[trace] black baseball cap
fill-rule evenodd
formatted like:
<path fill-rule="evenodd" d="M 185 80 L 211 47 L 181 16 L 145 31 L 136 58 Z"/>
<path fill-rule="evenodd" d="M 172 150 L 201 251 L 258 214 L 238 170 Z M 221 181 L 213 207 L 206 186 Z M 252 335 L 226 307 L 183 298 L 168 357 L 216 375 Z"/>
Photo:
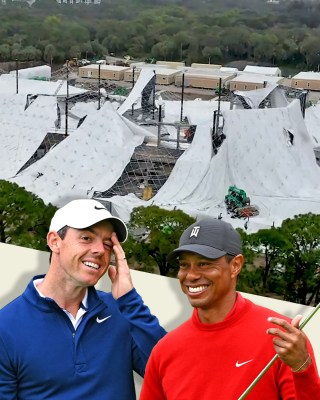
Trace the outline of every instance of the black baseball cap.
<path fill-rule="evenodd" d="M 168 254 L 167 261 L 173 261 L 181 252 L 191 252 L 196 253 L 208 259 L 216 259 L 228 254 L 235 256 L 242 253 L 242 243 L 240 235 L 232 226 L 232 225 L 222 220 L 211 217 L 206 217 L 191 225 L 184 231 L 180 238 L 179 247 Z"/>

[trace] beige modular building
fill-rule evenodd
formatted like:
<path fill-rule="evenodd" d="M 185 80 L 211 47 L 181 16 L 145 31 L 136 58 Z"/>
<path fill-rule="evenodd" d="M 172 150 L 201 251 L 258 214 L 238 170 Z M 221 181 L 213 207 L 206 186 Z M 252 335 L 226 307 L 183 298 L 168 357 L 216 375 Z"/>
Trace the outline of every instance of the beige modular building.
<path fill-rule="evenodd" d="M 301 72 L 291 78 L 291 87 L 294 88 L 298 89 L 315 90 L 315 91 L 320 90 L 320 72 L 313 72 L 309 71 L 311 72 Z"/>
<path fill-rule="evenodd" d="M 169 85 L 174 84 L 175 80 L 175 76 L 181 71 L 175 69 L 167 68 L 157 68 L 155 64 L 153 69 L 154 69 L 156 76 L 156 84 L 159 85 Z M 131 67 L 129 70 L 125 71 L 124 76 L 124 80 L 128 82 L 132 82 L 133 80 L 133 70 Z M 140 68 L 136 67 L 134 71 L 134 81 L 136 82 L 141 72 L 142 68 Z M 145 68 L 150 68 L 149 66 Z"/>
<path fill-rule="evenodd" d="M 264 87 L 269 83 L 274 84 L 280 84 L 284 78 L 276 76 L 269 76 L 258 74 L 240 74 L 232 79 L 231 79 L 229 83 L 230 87 L 229 86 L 230 91 L 240 90 L 241 91 L 246 91 L 260 89 Z"/>
<path fill-rule="evenodd" d="M 237 73 L 222 72 L 218 69 L 214 70 L 200 69 L 192 71 L 192 67 L 183 73 L 182 72 L 177 75 L 175 79 L 175 85 L 181 87 L 184 73 L 184 86 L 186 87 L 208 89 L 215 89 L 219 88 L 219 82 L 221 77 L 221 83 L 222 87 L 227 87 L 228 81 L 235 77 Z"/>
<path fill-rule="evenodd" d="M 214 64 L 210 64 L 196 63 L 192 63 L 191 66 L 191 68 L 202 68 L 215 69 L 219 69 L 223 66 L 222 65 Z"/>
<path fill-rule="evenodd" d="M 160 66 L 159 65 L 165 66 L 169 68 L 177 69 L 185 67 L 185 62 L 181 62 L 165 61 L 160 61 L 162 60 L 158 61 L 157 60 L 156 65 Z"/>
<path fill-rule="evenodd" d="M 133 73 L 133 68 L 130 68 L 124 72 L 124 81 L 128 82 L 132 82 L 134 77 L 134 82 L 136 82 L 140 74 L 141 70 L 141 68 L 135 67 Z"/>
<path fill-rule="evenodd" d="M 120 81 L 124 79 L 124 72 L 131 68 L 122 66 L 108 65 L 100 65 L 100 79 L 104 79 L 111 80 Z M 99 79 L 99 64 L 90 64 L 90 65 L 79 67 L 79 77 L 84 78 L 88 78 Z"/>

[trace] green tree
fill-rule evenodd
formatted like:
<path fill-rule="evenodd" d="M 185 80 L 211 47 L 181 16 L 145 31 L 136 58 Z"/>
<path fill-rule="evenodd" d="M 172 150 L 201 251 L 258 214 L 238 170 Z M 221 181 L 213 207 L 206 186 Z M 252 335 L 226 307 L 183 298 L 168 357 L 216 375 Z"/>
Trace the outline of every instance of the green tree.
<path fill-rule="evenodd" d="M 23 53 L 23 49 L 21 45 L 22 44 L 16 43 L 15 42 L 12 46 L 11 53 L 13 59 L 15 59 L 22 60 Z"/>
<path fill-rule="evenodd" d="M 301 44 L 300 49 L 302 53 L 305 57 L 307 67 L 311 66 L 315 67 L 319 65 L 320 63 L 320 50 L 319 37 L 319 33 L 306 37 Z"/>
<path fill-rule="evenodd" d="M 187 227 L 196 220 L 180 210 L 165 210 L 153 205 L 146 207 L 137 207 L 132 210 L 129 227 L 133 234 L 128 242 L 123 245 L 127 255 L 147 265 L 152 262 L 158 265 L 161 275 L 167 276 L 170 269 L 175 267 L 168 264 L 166 260 L 166 255 L 178 246 L 180 236 Z M 134 232 L 138 230 L 142 230 L 146 233 L 144 239 L 134 239 Z"/>
<path fill-rule="evenodd" d="M 47 44 L 45 48 L 43 57 L 45 61 L 52 65 L 54 56 L 56 55 L 56 49 L 54 45 L 50 44 Z"/>
<path fill-rule="evenodd" d="M 71 46 L 71 47 L 69 51 L 69 54 L 70 58 L 80 58 L 81 54 L 81 49 L 79 45 L 75 45 Z"/>
<path fill-rule="evenodd" d="M 95 56 L 100 58 L 105 56 L 106 52 L 107 54 L 107 49 L 102 45 L 100 44 L 98 40 L 93 40 L 95 41 L 91 41 L 92 50 Z"/>
<path fill-rule="evenodd" d="M 277 36 L 272 33 L 267 32 L 265 33 L 256 33 L 252 35 L 253 53 L 256 61 L 268 61 L 274 63 L 274 58 L 276 54 L 276 49 L 278 45 L 278 40 Z"/>
<path fill-rule="evenodd" d="M 202 53 L 202 54 L 205 58 L 208 64 L 216 64 L 217 62 L 221 62 L 223 55 L 221 49 L 218 47 L 209 47 L 207 46 L 203 48 Z"/>
<path fill-rule="evenodd" d="M 272 287 L 268 287 L 268 279 L 271 277 L 275 278 L 277 274 L 277 265 L 280 259 L 288 245 L 287 238 L 283 235 L 279 229 L 275 228 L 269 229 L 263 229 L 254 234 L 250 235 L 250 247 L 254 250 L 255 254 L 262 254 L 264 258 L 264 265 L 262 269 L 262 286 L 263 290 L 275 290 L 276 288 Z"/>
<path fill-rule="evenodd" d="M 246 27 L 242 26 L 235 26 L 224 30 L 221 35 L 221 44 L 226 56 L 232 57 L 247 58 L 251 53 L 251 38 L 250 31 Z"/>
<path fill-rule="evenodd" d="M 0 60 L 3 61 L 9 61 L 11 56 L 11 50 L 9 45 L 7 44 L 2 44 L 4 45 L 0 45 Z"/>
<path fill-rule="evenodd" d="M 42 56 L 42 52 L 40 50 L 33 46 L 27 46 L 23 48 L 22 47 L 20 54 L 20 60 L 31 61 L 36 60 L 40 60 Z"/>
<path fill-rule="evenodd" d="M 91 58 L 93 55 L 92 44 L 91 46 L 90 40 L 89 42 L 83 43 L 81 46 L 81 50 L 82 54 L 85 59 Z"/>
<path fill-rule="evenodd" d="M 320 301 L 319 289 L 320 291 L 320 215 L 309 213 L 308 214 L 295 216 L 293 219 L 288 219 L 284 220 L 280 229 L 281 233 L 287 237 L 289 245 L 284 256 L 283 263 L 284 269 L 282 277 L 285 289 L 284 299 L 286 300 L 309 305 L 312 301 L 316 303 Z"/>
<path fill-rule="evenodd" d="M 252 244 L 252 235 L 247 234 L 245 230 L 237 229 L 240 234 L 242 242 L 242 252 L 244 256 L 244 264 L 240 274 L 239 275 L 237 281 L 237 290 L 249 293 L 257 294 L 261 294 L 262 288 L 262 284 L 261 269 L 257 268 L 256 261 L 257 255 L 255 247 Z"/>
<path fill-rule="evenodd" d="M 56 209 L 52 204 L 46 205 L 42 199 L 15 184 L 0 179 L 0 242 L 46 251 L 47 250 L 46 241 L 46 237 L 51 219 Z"/>

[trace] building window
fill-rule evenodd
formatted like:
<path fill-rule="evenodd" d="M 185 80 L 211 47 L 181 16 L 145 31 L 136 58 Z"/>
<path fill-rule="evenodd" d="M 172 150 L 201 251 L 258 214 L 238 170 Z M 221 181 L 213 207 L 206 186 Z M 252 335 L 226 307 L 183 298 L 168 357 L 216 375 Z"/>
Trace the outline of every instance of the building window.
<path fill-rule="evenodd" d="M 308 87 L 310 87 L 310 83 L 308 81 L 307 86 Z"/>

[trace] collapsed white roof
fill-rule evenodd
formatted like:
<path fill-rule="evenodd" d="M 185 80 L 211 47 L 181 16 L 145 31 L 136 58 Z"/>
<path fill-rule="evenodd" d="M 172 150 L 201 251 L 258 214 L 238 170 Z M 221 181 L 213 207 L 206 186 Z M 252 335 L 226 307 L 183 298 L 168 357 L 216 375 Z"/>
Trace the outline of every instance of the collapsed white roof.
<path fill-rule="evenodd" d="M 18 69 L 18 71 L 12 71 L 11 70 L 10 75 L 16 75 L 18 72 L 18 77 L 21 78 L 28 79 L 39 78 L 43 78 L 50 79 L 51 77 L 51 67 L 47 65 L 43 65 L 39 66 L 22 69 Z"/>
<path fill-rule="evenodd" d="M 133 206 L 154 204 L 167 208 L 177 207 L 194 216 L 205 214 L 215 216 L 221 215 L 235 226 L 243 226 L 245 221 L 230 218 L 226 212 L 224 201 L 229 185 L 236 185 L 245 190 L 251 199 L 251 203 L 259 207 L 260 215 L 250 219 L 249 230 L 254 231 L 264 227 L 269 227 L 273 224 L 280 225 L 283 219 L 292 217 L 297 214 L 311 212 L 320 214 L 320 169 L 316 163 L 311 139 L 306 129 L 298 101 L 294 101 L 288 107 L 275 109 L 235 110 L 223 111 L 225 140 L 216 156 L 212 155 L 211 136 L 207 126 L 198 126 L 194 140 L 188 150 L 180 157 L 167 181 L 154 198 L 148 202 L 133 200 L 132 195 L 127 198 L 117 196 L 110 199 L 117 212 L 124 218 L 128 217 Z M 295 135 L 291 146 L 288 131 Z"/>
<path fill-rule="evenodd" d="M 269 96 L 271 101 L 272 108 L 286 107 L 289 103 L 282 89 L 279 88 L 277 84 L 269 83 L 263 88 L 253 90 L 241 91 L 234 91 L 234 94 L 242 97 L 251 108 L 259 108 L 260 104 Z"/>
<path fill-rule="evenodd" d="M 154 74 L 153 70 L 146 68 L 147 69 L 142 69 L 139 75 L 139 77 L 133 88 L 129 94 L 127 98 L 123 103 L 118 109 L 118 111 L 119 115 L 123 115 L 126 111 L 130 109 L 135 102 L 139 99 L 139 103 L 141 100 L 141 95 L 143 90 L 148 83 L 153 78 Z"/>
<path fill-rule="evenodd" d="M 18 94 L 33 94 L 54 95 L 58 93 L 61 96 L 66 96 L 67 92 L 67 82 L 59 80 L 57 81 L 41 81 L 30 79 L 18 78 Z M 16 76 L 9 74 L 0 75 L 0 85 L 2 94 L 16 94 Z M 69 85 L 69 95 L 79 94 L 87 92 L 86 90 Z"/>
<path fill-rule="evenodd" d="M 38 148 L 52 125 L 56 115 L 56 98 L 49 96 L 40 96 L 36 98 L 28 108 L 24 110 L 26 103 L 26 95 L 4 96 L 0 95 L 0 106 L 1 112 L 0 117 L 2 146 L 0 148 L 0 157 L 3 162 L 0 169 L 0 179 L 7 179 L 15 175 L 32 156 Z M 10 103 L 6 100 L 10 99 Z"/>
<path fill-rule="evenodd" d="M 229 110 L 229 103 L 220 103 L 224 119 L 223 133 L 227 136 L 217 155 L 213 155 L 211 133 L 213 110 L 217 109 L 218 102 L 189 101 L 184 103 L 183 116 L 187 115 L 190 123 L 198 125 L 193 142 L 177 162 L 168 180 L 152 200 L 145 202 L 132 195 L 109 198 L 121 217 L 128 221 L 133 206 L 156 204 L 165 208 L 177 207 L 195 216 L 206 214 L 216 216 L 221 215 L 235 226 L 243 226 L 244 220 L 230 219 L 225 209 L 224 200 L 229 185 L 236 185 L 246 191 L 252 202 L 260 208 L 260 215 L 250 219 L 249 230 L 253 231 L 274 224 L 279 225 L 283 219 L 299 213 L 320 212 L 320 169 L 316 163 L 313 151 L 314 144 L 307 130 L 301 113 L 299 101 L 295 100 L 289 105 L 281 108 L 246 110 Z M 121 116 L 107 102 L 98 112 L 90 102 L 87 115 L 82 125 L 52 149 L 41 159 L 10 179 L 41 197 L 45 201 L 59 206 L 74 198 L 91 197 L 95 191 L 106 191 L 118 180 L 129 161 L 136 146 L 142 143 L 145 133 L 142 127 L 137 127 Z M 3 142 L 7 148 L 2 153 L 3 171 L 10 177 L 24 163 L 41 141 L 48 124 L 52 125 L 56 117 L 56 110 L 51 97 L 39 98 L 24 111 L 27 96 L 20 94 L 14 95 L 14 80 L 11 79 L 11 91 L 0 98 L 3 123 L 7 125 Z M 181 102 L 166 101 L 165 106 L 166 121 L 180 121 Z M 39 93 L 39 87 L 51 82 L 29 81 L 35 88 L 29 87 L 26 93 Z M 130 108 L 134 98 L 143 88 L 143 84 L 119 112 Z M 15 128 L 10 121 L 21 119 Z M 11 167 L 5 170 L 9 154 Z M 85 114 L 86 104 L 82 104 L 81 115 Z M 8 136 L 11 128 L 14 139 Z M 148 75 L 141 74 L 148 83 Z"/>
<path fill-rule="evenodd" d="M 315 146 L 320 146 L 320 104 L 317 104 L 307 108 L 305 111 L 305 121 L 308 131 L 309 132 Z"/>
<path fill-rule="evenodd" d="M 9 180 L 36 194 L 46 202 L 61 206 L 71 199 L 91 197 L 95 191 L 103 191 L 112 186 L 121 175 L 125 167 L 128 163 L 136 146 L 142 143 L 144 136 L 135 136 L 112 107 L 106 102 L 101 109 L 93 111 L 85 120 L 81 126 L 52 149 L 41 159 L 24 170 L 18 175 Z"/>

